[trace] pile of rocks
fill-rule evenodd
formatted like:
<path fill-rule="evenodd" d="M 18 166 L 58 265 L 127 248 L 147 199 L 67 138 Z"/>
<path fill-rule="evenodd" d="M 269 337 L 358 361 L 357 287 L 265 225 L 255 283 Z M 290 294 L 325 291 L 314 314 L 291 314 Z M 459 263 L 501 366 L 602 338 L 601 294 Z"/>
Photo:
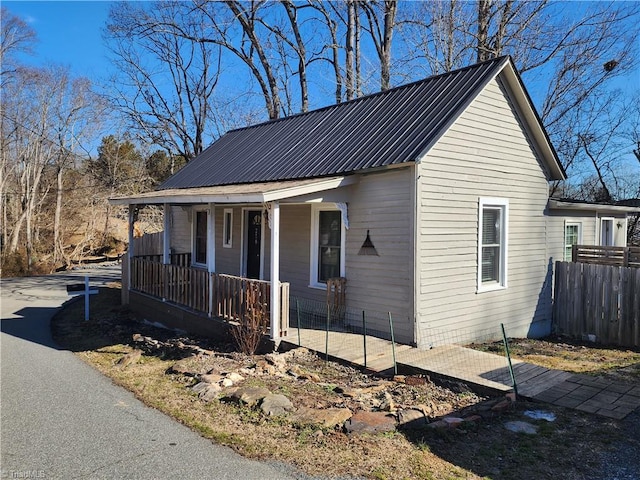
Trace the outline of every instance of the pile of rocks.
<path fill-rule="evenodd" d="M 494 416 L 512 408 L 515 400 L 513 396 L 484 400 L 474 396 L 467 407 L 461 408 L 435 398 L 421 403 L 412 403 L 411 397 L 403 394 L 413 388 L 430 387 L 433 391 L 451 395 L 450 391 L 431 384 L 427 376 L 396 376 L 391 380 L 352 375 L 353 380 L 349 385 L 324 383 L 319 375 L 304 368 L 305 363 L 318 359 L 304 347 L 281 353 L 269 353 L 257 359 L 232 353 L 225 353 L 203 348 L 185 339 L 172 339 L 161 341 L 137 334 L 132 338 L 137 350 L 121 359 L 122 368 L 136 362 L 142 353 L 160 355 L 164 358 L 180 358 L 165 372 L 183 381 L 204 402 L 218 401 L 234 403 L 260 411 L 267 417 L 286 417 L 292 424 L 313 425 L 328 429 L 339 428 L 349 433 L 375 433 L 392 431 L 397 429 L 452 428 L 478 422 L 485 418 Z M 268 384 L 275 378 L 314 383 L 332 392 L 332 400 L 323 402 L 302 398 L 291 398 L 263 387 L 257 387 L 246 381 L 252 377 L 268 377 Z M 461 390 L 467 391 L 466 386 L 460 385 Z M 450 413 L 457 409 L 455 417 Z"/>

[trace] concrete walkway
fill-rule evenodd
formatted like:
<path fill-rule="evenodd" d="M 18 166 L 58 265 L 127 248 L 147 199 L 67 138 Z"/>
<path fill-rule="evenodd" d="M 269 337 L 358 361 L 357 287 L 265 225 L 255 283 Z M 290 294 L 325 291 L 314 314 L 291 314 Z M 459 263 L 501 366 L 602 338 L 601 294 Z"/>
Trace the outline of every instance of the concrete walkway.
<path fill-rule="evenodd" d="M 439 346 L 428 350 L 421 350 L 405 345 L 395 345 L 395 351 L 390 341 L 368 336 L 365 347 L 362 335 L 342 332 L 326 332 L 321 330 L 303 329 L 298 330 L 290 329 L 291 335 L 286 342 L 292 345 L 300 345 L 332 358 L 345 361 L 373 372 L 388 375 L 394 373 L 394 355 L 398 371 L 429 374 L 466 383 L 476 388 L 489 389 L 498 392 L 513 391 L 513 384 L 506 357 L 454 345 Z M 549 369 L 514 359 L 512 364 L 519 396 L 532 400 L 554 404 L 617 419 L 622 419 L 640 407 L 640 386 L 583 375 L 578 375 L 558 370 Z"/>

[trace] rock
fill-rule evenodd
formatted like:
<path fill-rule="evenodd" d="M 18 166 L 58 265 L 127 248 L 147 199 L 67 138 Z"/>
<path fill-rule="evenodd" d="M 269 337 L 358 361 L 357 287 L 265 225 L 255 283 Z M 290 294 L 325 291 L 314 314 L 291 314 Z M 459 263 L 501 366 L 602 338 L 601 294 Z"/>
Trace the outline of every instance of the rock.
<path fill-rule="evenodd" d="M 398 423 L 399 425 L 406 429 L 419 429 L 424 427 L 428 424 L 424 414 L 421 410 L 412 408 L 410 409 L 401 409 L 397 411 Z"/>
<path fill-rule="evenodd" d="M 405 383 L 408 385 L 416 386 L 421 385 L 426 385 L 427 382 L 427 378 L 419 376 L 409 376 L 405 378 Z"/>
<path fill-rule="evenodd" d="M 136 349 L 129 353 L 128 353 L 118 360 L 117 364 L 120 368 L 124 369 L 130 365 L 137 363 L 140 359 L 142 355 L 142 350 L 138 350 Z"/>
<path fill-rule="evenodd" d="M 377 433 L 393 431 L 396 427 L 396 421 L 394 417 L 384 412 L 369 412 L 361 410 L 353 415 L 345 424 L 345 428 L 348 433 Z"/>
<path fill-rule="evenodd" d="M 464 421 L 464 419 L 457 417 L 446 417 L 441 420 L 446 423 L 449 428 L 455 428 L 462 424 Z"/>
<path fill-rule="evenodd" d="M 521 421 L 512 421 L 504 423 L 504 425 L 507 430 L 518 433 L 533 434 L 537 434 L 537 426 L 534 425 L 527 422 Z"/>
<path fill-rule="evenodd" d="M 259 360 L 256 364 L 256 373 L 262 374 L 273 375 L 277 372 L 276 367 L 265 360 Z"/>
<path fill-rule="evenodd" d="M 438 420 L 428 424 L 429 429 L 430 428 L 439 429 L 449 428 L 449 425 L 445 422 L 442 420 Z"/>
<path fill-rule="evenodd" d="M 398 383 L 405 383 L 406 380 L 406 376 L 404 375 L 395 375 L 392 380 Z"/>
<path fill-rule="evenodd" d="M 280 394 L 270 394 L 264 397 L 260 405 L 261 410 L 268 416 L 282 416 L 294 410 L 294 407 L 290 400 L 285 396 Z"/>
<path fill-rule="evenodd" d="M 222 390 L 222 387 L 215 383 L 213 384 L 208 384 L 207 388 L 198 395 L 200 399 L 207 402 L 218 399 Z"/>
<path fill-rule="evenodd" d="M 244 381 L 245 379 L 243 376 L 235 372 L 231 372 L 226 375 L 226 378 L 228 378 L 228 379 L 235 383 L 238 383 Z"/>
<path fill-rule="evenodd" d="M 393 398 L 388 392 L 384 392 L 384 401 L 383 399 L 380 406 L 380 410 L 386 411 L 389 412 L 394 412 L 398 409 Z"/>
<path fill-rule="evenodd" d="M 172 365 L 166 372 L 168 374 L 176 374 L 194 377 L 198 375 L 198 372 L 194 371 L 193 367 L 192 362 L 189 362 L 190 358 L 180 361 L 179 361 Z"/>
<path fill-rule="evenodd" d="M 205 382 L 211 384 L 220 382 L 223 378 L 221 375 L 214 373 L 210 373 L 202 375 L 199 378 L 201 382 Z"/>
<path fill-rule="evenodd" d="M 209 388 L 210 384 L 206 382 L 200 382 L 195 385 L 191 387 L 194 392 L 198 394 L 202 393 L 203 392 Z"/>
<path fill-rule="evenodd" d="M 506 399 L 497 403 L 490 408 L 494 412 L 503 412 L 511 408 L 512 407 L 512 403 L 510 400 Z"/>
<path fill-rule="evenodd" d="M 314 373 L 308 372 L 303 369 L 297 365 L 292 365 L 286 372 L 295 378 L 302 380 L 306 379 L 315 382 L 320 382 L 320 377 Z"/>
<path fill-rule="evenodd" d="M 256 405 L 272 392 L 265 388 L 259 387 L 240 387 L 228 393 L 227 398 L 233 401 L 251 406 Z"/>
<path fill-rule="evenodd" d="M 220 385 L 223 387 L 230 387 L 234 385 L 234 383 L 231 379 L 227 378 L 223 378 L 220 382 Z"/>
<path fill-rule="evenodd" d="M 264 359 L 271 364 L 278 370 L 284 371 L 286 368 L 287 356 L 276 353 L 269 353 L 264 356 Z"/>
<path fill-rule="evenodd" d="M 478 423 L 482 421 L 484 419 L 479 415 L 472 415 L 468 417 L 466 417 L 464 418 L 464 422 L 467 423 Z"/>
<path fill-rule="evenodd" d="M 423 413 L 425 417 L 431 416 L 433 412 L 433 408 L 427 405 L 423 404 L 420 404 L 414 407 L 414 408 L 419 410 Z"/>
<path fill-rule="evenodd" d="M 294 423 L 318 425 L 328 428 L 333 428 L 338 425 L 342 424 L 352 416 L 351 410 L 344 408 L 337 408 L 317 409 L 306 407 L 301 407 L 289 417 Z"/>
<path fill-rule="evenodd" d="M 530 418 L 537 420 L 544 420 L 548 422 L 553 422 L 556 420 L 556 416 L 553 412 L 549 412 L 541 410 L 528 410 L 524 412 L 524 415 Z"/>

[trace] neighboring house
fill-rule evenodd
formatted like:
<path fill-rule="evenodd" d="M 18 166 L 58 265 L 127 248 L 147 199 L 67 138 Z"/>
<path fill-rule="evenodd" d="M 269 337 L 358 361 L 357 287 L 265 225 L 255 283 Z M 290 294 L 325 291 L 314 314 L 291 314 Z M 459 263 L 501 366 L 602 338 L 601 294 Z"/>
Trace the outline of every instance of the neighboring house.
<path fill-rule="evenodd" d="M 582 245 L 627 247 L 627 224 L 629 215 L 640 213 L 640 207 L 615 204 L 606 204 L 551 198 L 549 202 L 549 232 L 548 243 L 550 255 L 557 259 L 571 261 L 573 244 Z"/>
<path fill-rule="evenodd" d="M 189 253 L 192 271 L 209 273 L 214 280 L 201 286 L 200 292 L 183 294 L 191 307 L 213 317 L 220 316 L 222 299 L 215 291 L 226 274 L 267 281 L 272 338 L 277 341 L 283 330 L 279 323 L 288 296 L 325 302 L 328 278 L 346 277 L 346 307 L 393 314 L 396 341 L 426 347 L 430 342 L 427 332 L 431 329 L 465 331 L 469 338 L 503 322 L 510 337 L 548 334 L 551 319 L 552 261 L 562 258 L 563 249 L 550 252 L 546 243 L 562 238 L 563 221 L 549 214 L 548 181 L 565 179 L 565 173 L 510 57 L 502 57 L 390 90 L 318 110 L 228 132 L 155 191 L 111 200 L 113 204 L 128 205 L 132 222 L 137 205 L 165 205 L 165 249 L 157 263 L 175 263 L 171 256 Z M 169 285 L 154 287 L 137 272 L 129 285 L 132 306 L 148 310 L 154 302 L 168 311 Z M 170 270 L 148 268 L 148 275 L 166 279 Z M 374 255 L 361 255 L 363 245 Z"/>

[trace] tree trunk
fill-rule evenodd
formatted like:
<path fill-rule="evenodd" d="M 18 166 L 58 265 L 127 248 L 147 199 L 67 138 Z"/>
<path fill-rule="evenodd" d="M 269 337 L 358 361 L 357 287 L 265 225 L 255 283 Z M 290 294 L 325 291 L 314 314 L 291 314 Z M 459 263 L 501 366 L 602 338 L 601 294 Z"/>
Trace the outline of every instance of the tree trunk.
<path fill-rule="evenodd" d="M 478 19 L 477 50 L 477 61 L 480 62 L 490 59 L 490 49 L 488 43 L 488 31 L 490 19 L 491 4 L 493 0 L 478 0 Z"/>

